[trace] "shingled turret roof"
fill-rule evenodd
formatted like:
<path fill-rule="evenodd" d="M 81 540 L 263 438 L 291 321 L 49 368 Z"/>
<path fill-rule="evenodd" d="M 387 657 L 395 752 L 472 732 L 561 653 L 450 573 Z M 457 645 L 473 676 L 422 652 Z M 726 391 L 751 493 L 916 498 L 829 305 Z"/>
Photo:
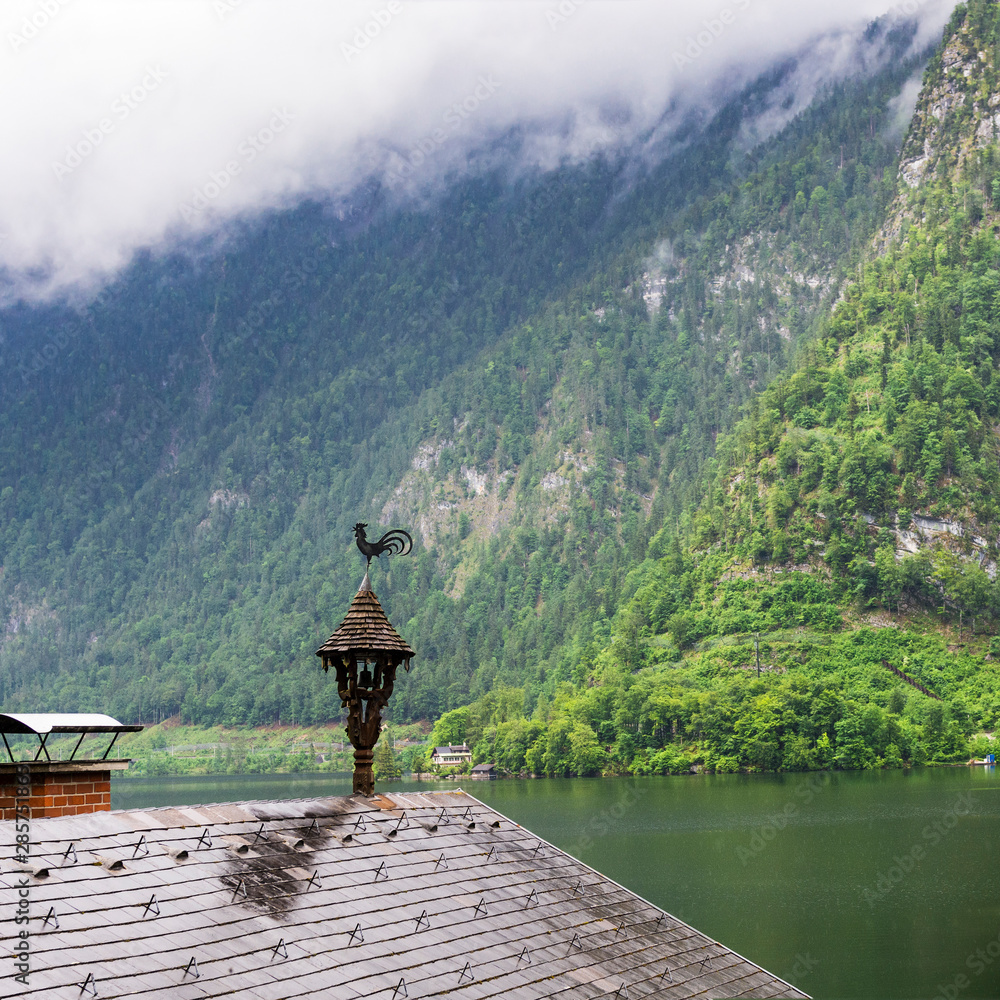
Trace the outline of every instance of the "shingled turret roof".
<path fill-rule="evenodd" d="M 363 650 L 385 651 L 398 654 L 401 659 L 408 659 L 415 656 L 415 652 L 395 630 L 386 616 L 372 588 L 369 576 L 367 572 L 343 622 L 317 651 L 318 656 L 340 653 L 348 654 Z"/>

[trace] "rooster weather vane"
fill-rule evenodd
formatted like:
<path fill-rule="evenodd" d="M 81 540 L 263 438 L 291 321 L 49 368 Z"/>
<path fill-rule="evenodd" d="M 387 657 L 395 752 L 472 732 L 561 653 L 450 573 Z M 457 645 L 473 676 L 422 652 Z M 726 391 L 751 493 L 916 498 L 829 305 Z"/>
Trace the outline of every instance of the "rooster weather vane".
<path fill-rule="evenodd" d="M 387 532 L 374 542 L 367 540 L 366 533 L 367 524 L 358 522 L 354 528 L 357 547 L 367 559 L 366 570 L 370 568 L 370 564 L 373 557 L 380 557 L 384 552 L 393 555 L 407 555 L 412 549 L 412 538 L 406 531 L 399 529 L 394 529 Z"/>

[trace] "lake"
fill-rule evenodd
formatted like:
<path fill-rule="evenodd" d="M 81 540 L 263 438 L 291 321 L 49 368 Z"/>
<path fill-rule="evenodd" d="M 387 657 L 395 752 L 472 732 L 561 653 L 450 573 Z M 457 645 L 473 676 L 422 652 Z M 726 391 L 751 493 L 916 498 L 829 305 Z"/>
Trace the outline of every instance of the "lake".
<path fill-rule="evenodd" d="M 991 767 L 876 772 L 465 782 L 463 788 L 557 846 L 817 998 L 1000 998 L 1000 780 Z M 112 784 L 113 809 L 351 794 L 349 775 L 258 775 L 191 778 L 123 779 Z M 455 788 L 457 784 L 396 782 L 380 786 L 385 790 Z"/>

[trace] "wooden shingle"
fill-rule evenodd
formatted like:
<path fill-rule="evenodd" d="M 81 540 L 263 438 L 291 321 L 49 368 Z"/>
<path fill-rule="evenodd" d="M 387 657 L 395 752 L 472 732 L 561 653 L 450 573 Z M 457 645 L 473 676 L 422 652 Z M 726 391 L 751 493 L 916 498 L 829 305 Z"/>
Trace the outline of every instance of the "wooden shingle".
<path fill-rule="evenodd" d="M 371 587 L 370 578 L 366 572 L 360 588 L 353 601 L 344 620 L 321 647 L 317 651 L 318 656 L 340 653 L 349 655 L 366 650 L 383 651 L 397 654 L 402 660 L 415 657 L 415 652 L 396 631 L 389 621 Z"/>
<path fill-rule="evenodd" d="M 0 830 L 0 936 L 14 941 L 19 876 L 30 881 L 30 994 L 43 1000 L 86 996 L 162 998 L 235 996 L 276 1000 L 402 996 L 419 997 L 505 998 L 630 996 L 635 997 L 805 997 L 796 989 L 514 823 L 462 791 L 396 794 L 105 813 L 98 817 L 61 817 L 32 823 L 32 863 L 49 867 L 46 879 L 13 875 L 13 823 Z M 101 859 L 121 859 L 123 867 L 112 872 Z M 97 994 L 80 990 L 91 976 Z"/>

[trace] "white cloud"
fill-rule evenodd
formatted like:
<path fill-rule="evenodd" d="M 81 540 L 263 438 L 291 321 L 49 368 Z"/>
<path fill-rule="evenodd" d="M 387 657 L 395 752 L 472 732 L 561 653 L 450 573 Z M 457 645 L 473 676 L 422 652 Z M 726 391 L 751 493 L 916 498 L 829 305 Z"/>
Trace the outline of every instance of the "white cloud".
<path fill-rule="evenodd" d="M 373 170 L 401 185 L 406 161 L 417 161 L 409 180 L 418 185 L 449 168 L 461 168 L 470 149 L 490 135 L 527 123 L 526 157 L 544 166 L 614 143 L 655 133 L 667 110 L 710 101 L 720 82 L 739 83 L 824 33 L 851 33 L 885 12 L 886 0 L 848 0 L 834 5 L 798 0 L 729 0 L 705 3 L 655 0 L 281 0 L 12 0 L 0 9 L 0 99 L 6 133 L 0 156 L 0 265 L 45 289 L 92 280 L 119 268 L 136 248 L 188 233 L 209 230 L 228 218 L 319 192 L 344 193 Z M 908 0 L 904 7 L 918 11 L 927 40 L 937 35 L 953 4 L 949 0 Z M 850 58 L 845 46 L 830 41 L 830 61 Z"/>

